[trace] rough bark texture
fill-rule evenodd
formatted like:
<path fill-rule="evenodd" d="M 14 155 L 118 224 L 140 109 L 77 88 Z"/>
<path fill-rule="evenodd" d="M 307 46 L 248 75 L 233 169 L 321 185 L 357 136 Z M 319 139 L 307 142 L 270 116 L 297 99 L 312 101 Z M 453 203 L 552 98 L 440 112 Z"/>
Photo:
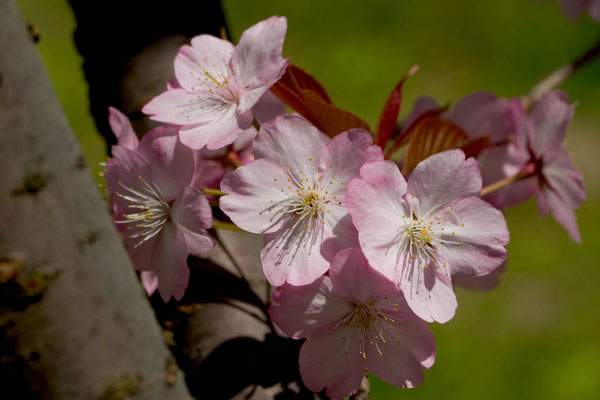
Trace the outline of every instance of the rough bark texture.
<path fill-rule="evenodd" d="M 18 14 L 13 0 L 0 0 L 0 205 L 0 283 L 1 287 L 0 326 L 0 358 L 3 394 L 11 398 L 94 399 L 187 399 L 189 395 L 138 282 L 100 196 L 64 117 L 27 30 Z"/>

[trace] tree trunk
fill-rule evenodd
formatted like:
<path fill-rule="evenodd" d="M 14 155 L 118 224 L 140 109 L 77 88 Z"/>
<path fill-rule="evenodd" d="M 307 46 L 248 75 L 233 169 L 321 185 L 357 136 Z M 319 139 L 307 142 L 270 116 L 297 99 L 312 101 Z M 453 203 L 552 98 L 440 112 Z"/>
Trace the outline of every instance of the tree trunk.
<path fill-rule="evenodd" d="M 0 233 L 0 370 L 2 377 L 2 394 L 12 398 L 101 399 L 147 398 L 166 399 L 187 399 L 189 395 L 174 361 L 164 343 L 161 333 L 107 212 L 106 207 L 91 177 L 79 148 L 61 110 L 27 30 L 19 16 L 13 0 L 0 0 L 0 172 L 0 219 L 2 226 Z"/>

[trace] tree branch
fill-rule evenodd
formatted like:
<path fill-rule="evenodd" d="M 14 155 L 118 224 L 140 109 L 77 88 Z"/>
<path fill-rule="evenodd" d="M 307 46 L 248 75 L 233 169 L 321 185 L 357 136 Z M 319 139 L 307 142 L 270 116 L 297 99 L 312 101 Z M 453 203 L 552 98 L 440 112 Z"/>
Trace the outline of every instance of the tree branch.
<path fill-rule="evenodd" d="M 523 103 L 525 107 L 529 107 L 533 103 L 549 92 L 562 84 L 576 72 L 581 69 L 600 56 L 600 39 L 595 44 L 584 53 L 572 62 L 560 68 L 552 73 L 540 82 L 532 89 L 528 95 L 523 98 Z"/>

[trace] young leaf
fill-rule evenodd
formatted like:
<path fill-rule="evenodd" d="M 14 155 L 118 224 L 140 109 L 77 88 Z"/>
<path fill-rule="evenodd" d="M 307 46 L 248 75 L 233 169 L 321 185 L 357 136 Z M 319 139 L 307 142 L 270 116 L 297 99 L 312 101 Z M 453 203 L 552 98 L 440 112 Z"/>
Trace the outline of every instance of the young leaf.
<path fill-rule="evenodd" d="M 441 119 L 437 114 L 426 118 L 421 119 L 415 123 L 411 132 L 405 157 L 403 163 L 402 171 L 405 176 L 410 174 L 419 162 L 436 153 L 451 149 L 458 148 L 467 141 L 467 136 L 459 127 L 452 123 Z"/>
<path fill-rule="evenodd" d="M 398 82 L 390 94 L 387 100 L 380 117 L 376 135 L 376 144 L 384 148 L 396 129 L 397 129 L 397 120 L 401 108 L 402 94 L 402 88 L 407 79 L 415 74 L 418 70 L 420 66 L 416 65 L 411 67 L 407 74 Z"/>
<path fill-rule="evenodd" d="M 364 120 L 349 112 L 338 108 L 333 105 L 327 93 L 317 80 L 307 73 L 296 66 L 290 65 L 284 75 L 271 89 L 277 96 L 297 112 L 308 120 L 314 125 L 329 136 L 332 137 L 341 132 L 353 128 L 361 128 L 369 131 L 369 126 Z"/>

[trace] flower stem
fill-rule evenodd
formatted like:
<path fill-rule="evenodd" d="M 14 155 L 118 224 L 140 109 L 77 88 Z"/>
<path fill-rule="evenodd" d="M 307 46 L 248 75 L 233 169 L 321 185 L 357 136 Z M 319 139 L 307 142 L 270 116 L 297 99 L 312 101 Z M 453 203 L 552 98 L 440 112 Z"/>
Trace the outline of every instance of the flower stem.
<path fill-rule="evenodd" d="M 242 232 L 244 231 L 232 223 L 215 220 L 213 222 L 213 228 L 217 230 L 221 229 L 222 230 L 228 230 L 236 232 Z"/>
<path fill-rule="evenodd" d="M 208 195 L 217 196 L 221 196 L 225 195 L 225 193 L 218 189 L 210 188 L 204 188 L 203 190 L 204 194 Z"/>
<path fill-rule="evenodd" d="M 486 186 L 481 189 L 480 196 L 483 197 L 498 190 L 502 189 L 520 180 L 528 178 L 534 176 L 535 172 L 535 167 L 533 163 L 529 163 L 524 166 L 519 172 L 514 175 L 506 177 L 500 180 Z"/>
<path fill-rule="evenodd" d="M 577 71 L 585 66 L 600 56 L 600 39 L 595 44 L 584 53 L 572 62 L 556 70 L 540 82 L 532 89 L 528 95 L 522 98 L 523 105 L 527 108 L 533 103 L 538 100 L 546 94 L 562 84 Z"/>

